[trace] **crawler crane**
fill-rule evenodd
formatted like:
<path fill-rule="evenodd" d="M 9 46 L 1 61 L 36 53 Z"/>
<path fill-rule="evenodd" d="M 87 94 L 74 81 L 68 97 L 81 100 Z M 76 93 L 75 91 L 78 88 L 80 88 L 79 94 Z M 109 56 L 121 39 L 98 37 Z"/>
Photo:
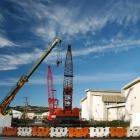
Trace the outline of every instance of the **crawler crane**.
<path fill-rule="evenodd" d="M 57 126 L 79 126 L 80 124 L 79 116 L 80 112 L 79 108 L 72 108 L 72 104 L 73 90 L 73 65 L 72 56 L 71 45 L 68 45 L 68 47 L 66 57 L 64 70 L 64 74 L 63 89 L 63 109 L 59 108 L 56 109 L 56 119 L 54 123 Z"/>
<path fill-rule="evenodd" d="M 53 80 L 53 75 L 52 74 L 51 67 L 52 66 L 48 65 L 48 71 L 47 78 L 48 92 L 48 104 L 49 114 L 47 118 L 50 122 L 51 121 L 55 119 L 56 117 L 56 108 L 57 110 L 59 100 L 57 99 L 55 95 L 56 95 L 55 92 Z"/>

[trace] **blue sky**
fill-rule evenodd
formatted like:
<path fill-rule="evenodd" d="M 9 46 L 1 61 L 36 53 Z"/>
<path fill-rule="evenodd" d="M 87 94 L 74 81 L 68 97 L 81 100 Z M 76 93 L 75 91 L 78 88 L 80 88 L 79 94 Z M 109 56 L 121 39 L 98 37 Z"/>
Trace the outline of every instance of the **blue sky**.
<path fill-rule="evenodd" d="M 39 56 L 52 40 L 55 36 L 59 36 L 62 40 L 60 47 L 62 54 L 63 62 L 62 66 L 58 67 L 56 66 L 55 62 L 57 58 L 56 55 L 57 49 L 54 49 L 47 59 L 43 62 L 39 68 L 32 76 L 29 81 L 20 91 L 10 105 L 24 105 L 24 96 L 29 97 L 29 103 L 32 105 L 47 106 L 47 65 L 51 63 L 57 97 L 60 99 L 60 106 L 62 106 L 62 94 L 63 82 L 64 64 L 67 46 L 68 44 L 72 44 L 72 49 L 74 68 L 74 84 L 73 103 L 73 107 L 80 106 L 80 101 L 85 95 L 85 90 L 89 88 L 119 90 L 126 84 L 140 75 L 140 54 L 139 56 L 140 48 L 140 0 L 79 0 L 27 0 L 1 0 L 0 3 L 0 88 L 1 100 L 3 99 L 20 77 L 28 71 Z"/>

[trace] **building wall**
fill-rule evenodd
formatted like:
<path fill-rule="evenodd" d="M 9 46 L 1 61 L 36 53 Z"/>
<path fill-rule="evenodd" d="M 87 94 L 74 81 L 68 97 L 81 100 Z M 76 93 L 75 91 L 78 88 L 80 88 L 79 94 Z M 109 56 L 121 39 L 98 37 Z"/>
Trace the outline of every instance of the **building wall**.
<path fill-rule="evenodd" d="M 83 100 L 81 102 L 81 117 L 82 119 L 91 120 L 101 121 L 112 120 L 116 120 L 117 118 L 118 112 L 114 109 L 110 109 L 108 113 L 107 110 L 107 105 L 111 104 L 114 105 L 114 103 L 106 103 L 103 101 L 103 97 L 104 93 L 106 95 L 117 95 L 121 93 L 114 93 L 116 92 L 112 93 L 114 92 L 109 93 L 102 91 L 95 91 L 93 92 L 89 90 L 89 91 L 86 92 L 87 97 Z M 119 112 L 123 111 L 123 115 L 124 114 L 124 110 L 119 110 L 121 111 Z"/>
<path fill-rule="evenodd" d="M 92 111 L 91 118 L 95 119 L 93 120 L 102 121 L 104 118 L 103 112 L 104 110 L 104 104 L 102 100 L 102 96 L 92 96 Z"/>
<path fill-rule="evenodd" d="M 108 121 L 117 120 L 124 120 L 125 112 L 125 107 L 115 107 L 117 108 L 113 107 L 115 108 L 109 108 L 107 114 L 108 112 Z"/>
<path fill-rule="evenodd" d="M 109 109 L 108 110 L 108 121 L 117 120 L 117 108 L 111 108 Z"/>
<path fill-rule="evenodd" d="M 102 97 L 100 96 L 95 96 L 90 93 L 92 92 L 87 92 L 87 98 L 81 102 L 81 109 L 82 107 L 81 112 L 81 117 L 82 119 L 91 120 L 103 120 L 103 109 L 104 109 L 103 105 L 104 105 L 102 101 Z"/>
<path fill-rule="evenodd" d="M 88 110 L 87 99 L 85 99 L 81 104 L 81 109 L 82 107 L 81 113 L 81 117 L 82 119 L 89 120 Z"/>
<path fill-rule="evenodd" d="M 12 110 L 12 116 L 13 118 L 17 118 L 20 119 L 22 115 L 22 113 L 20 111 Z"/>
<path fill-rule="evenodd" d="M 118 108 L 118 120 L 124 120 L 125 118 L 125 106 L 123 107 Z"/>
<path fill-rule="evenodd" d="M 98 95 L 93 95 L 92 92 L 88 91 L 90 92 L 87 92 L 87 110 L 86 108 L 87 115 L 87 117 L 88 115 L 87 120 L 99 120 L 97 121 L 102 120 L 103 120 L 103 109 L 104 109 L 103 105 L 104 105 L 102 100 L 102 96 L 97 94 Z M 83 106 L 83 108 L 82 111 L 84 108 Z"/>
<path fill-rule="evenodd" d="M 27 113 L 27 117 L 30 119 L 33 119 L 35 115 L 35 113 Z"/>
<path fill-rule="evenodd" d="M 122 90 L 122 92 L 126 98 L 125 109 L 126 114 L 125 116 L 125 120 L 130 121 L 130 125 L 133 126 L 137 125 L 138 121 L 139 123 L 139 127 L 140 125 L 140 116 L 139 118 L 140 114 L 140 104 L 139 106 L 140 98 L 140 83 L 136 83 L 136 84 L 132 86 L 125 90 Z"/>
<path fill-rule="evenodd" d="M 109 94 L 107 91 L 94 91 L 88 90 L 87 93 L 87 98 L 85 102 L 81 103 L 83 105 L 82 108 L 83 113 L 82 117 L 89 119 L 100 120 L 110 120 L 108 121 L 115 120 L 121 120 L 130 121 L 130 126 L 140 126 L 140 104 L 139 106 L 140 98 L 140 78 L 138 78 L 136 79 L 122 88 L 121 93 L 120 95 L 125 97 L 125 99 L 123 101 L 121 106 L 121 101 L 118 105 L 116 102 L 109 103 L 108 101 L 102 101 L 102 94 L 107 95 L 107 97 L 110 93 L 111 96 L 116 95 L 120 92 L 114 92 L 114 93 L 109 91 Z M 111 105 L 112 107 L 109 106 Z M 107 110 L 108 107 L 108 112 Z M 86 107 L 85 106 L 86 103 Z M 87 109 L 85 108 L 87 107 Z"/>

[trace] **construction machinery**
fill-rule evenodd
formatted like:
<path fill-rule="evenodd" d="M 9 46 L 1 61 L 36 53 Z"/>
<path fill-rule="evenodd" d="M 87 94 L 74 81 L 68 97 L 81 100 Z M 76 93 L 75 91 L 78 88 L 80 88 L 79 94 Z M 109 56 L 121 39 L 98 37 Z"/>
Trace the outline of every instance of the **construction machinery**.
<path fill-rule="evenodd" d="M 24 85 L 27 81 L 28 83 L 28 81 L 31 76 L 35 71 L 44 59 L 49 55 L 53 48 L 61 42 L 61 39 L 57 38 L 55 38 L 51 44 L 49 46 L 44 52 L 41 56 L 41 57 L 38 58 L 36 62 L 32 67 L 27 73 L 28 74 L 23 75 L 19 80 L 16 85 L 4 99 L 0 104 L 0 114 L 4 115 L 5 113 L 6 115 L 6 110 L 9 105 L 14 98 L 18 92 Z"/>
<path fill-rule="evenodd" d="M 56 118 L 55 125 L 62 126 L 70 126 L 79 125 L 79 114 L 80 112 L 78 108 L 72 108 L 73 86 L 73 63 L 72 58 L 71 45 L 68 45 L 68 47 L 66 57 L 64 70 L 64 74 L 63 89 L 63 109 L 59 108 L 57 108 L 56 113 Z"/>
<path fill-rule="evenodd" d="M 56 110 L 58 106 L 58 101 L 59 103 L 58 99 L 56 99 L 54 86 L 52 73 L 51 68 L 50 64 L 49 66 L 48 64 L 48 68 L 47 81 L 48 85 L 47 83 L 48 87 L 48 107 L 49 113 L 47 117 L 48 120 L 51 121 L 55 119 L 56 115 Z"/>
<path fill-rule="evenodd" d="M 72 102 L 73 86 L 73 63 L 72 58 L 71 47 L 72 46 L 68 45 L 68 49 L 67 51 L 65 64 L 64 75 L 63 90 L 63 107 L 64 111 L 71 111 L 72 109 Z"/>

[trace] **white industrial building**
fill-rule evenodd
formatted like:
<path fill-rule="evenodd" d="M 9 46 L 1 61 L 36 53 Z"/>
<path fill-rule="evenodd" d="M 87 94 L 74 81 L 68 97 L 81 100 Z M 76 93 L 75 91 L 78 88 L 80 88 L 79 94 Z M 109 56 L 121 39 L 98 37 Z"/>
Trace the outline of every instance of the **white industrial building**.
<path fill-rule="evenodd" d="M 87 90 L 86 91 L 86 97 L 81 100 L 81 118 L 87 120 L 91 120 L 104 121 L 109 120 L 107 121 L 116 120 L 122 120 L 120 119 L 124 118 L 124 103 L 125 99 L 122 95 L 120 91 L 102 90 L 89 89 Z"/>
<path fill-rule="evenodd" d="M 125 97 L 125 120 L 129 120 L 130 121 L 130 125 L 133 126 L 140 126 L 140 77 L 138 78 L 124 86 L 122 89 L 122 93 Z"/>
<path fill-rule="evenodd" d="M 15 110 L 11 110 L 12 116 L 14 118 L 20 119 L 22 117 L 23 113 L 19 111 Z"/>
<path fill-rule="evenodd" d="M 140 126 L 140 104 L 139 106 L 140 98 L 140 77 L 138 78 L 124 86 L 121 90 L 121 93 L 120 91 L 100 90 L 90 89 L 86 90 L 86 97 L 81 100 L 81 117 L 82 119 L 91 120 L 104 121 L 109 120 L 107 121 L 115 120 L 119 120 L 130 121 L 130 126 Z"/>
<path fill-rule="evenodd" d="M 45 118 L 48 114 L 48 112 L 39 113 L 31 112 L 27 112 L 27 114 L 26 114 L 28 119 L 35 119 L 33 118 L 39 119 L 43 119 L 44 116 Z M 15 110 L 11 110 L 12 116 L 14 118 L 21 119 L 23 117 L 23 113 L 19 111 Z"/>

